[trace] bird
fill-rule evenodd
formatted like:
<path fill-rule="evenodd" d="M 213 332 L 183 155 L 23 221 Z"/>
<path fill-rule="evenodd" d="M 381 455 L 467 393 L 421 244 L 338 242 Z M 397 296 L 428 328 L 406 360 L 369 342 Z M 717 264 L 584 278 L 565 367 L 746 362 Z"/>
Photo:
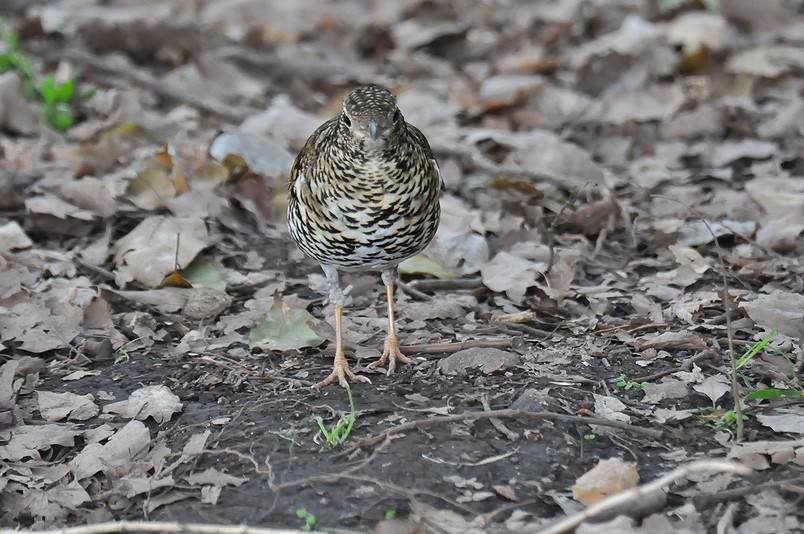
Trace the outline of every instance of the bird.
<path fill-rule="evenodd" d="M 343 348 L 342 321 L 345 298 L 340 281 L 340 272 L 379 271 L 386 291 L 388 326 L 381 358 L 368 366 L 374 370 L 388 363 L 387 375 L 394 373 L 397 362 L 411 364 L 416 363 L 400 351 L 395 327 L 394 308 L 394 291 L 398 276 L 398 265 L 421 252 L 434 239 L 440 219 L 440 195 L 444 185 L 439 166 L 424 133 L 406 121 L 397 105 L 396 96 L 386 88 L 376 85 L 366 85 L 354 89 L 345 97 L 341 113 L 319 126 L 306 142 L 292 165 L 288 187 L 288 227 L 291 238 L 302 252 L 319 263 L 326 277 L 329 300 L 334 309 L 335 327 L 335 357 L 332 372 L 315 386 L 321 388 L 337 380 L 342 387 L 348 387 L 347 381 L 371 383 L 366 376 L 355 374 L 349 367 Z"/>

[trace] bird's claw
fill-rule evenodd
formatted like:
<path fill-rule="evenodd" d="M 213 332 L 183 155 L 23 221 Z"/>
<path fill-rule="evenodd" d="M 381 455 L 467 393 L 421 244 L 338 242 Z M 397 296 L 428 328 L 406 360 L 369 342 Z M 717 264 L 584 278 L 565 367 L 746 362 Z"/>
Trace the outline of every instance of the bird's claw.
<path fill-rule="evenodd" d="M 314 388 L 319 389 L 331 383 L 337 379 L 340 385 L 345 388 L 347 387 L 347 380 L 351 380 L 353 382 L 360 382 L 371 383 L 370 379 L 364 376 L 355 374 L 349 368 L 347 363 L 342 365 L 336 362 L 331 374 L 323 380 L 313 386 Z"/>
<path fill-rule="evenodd" d="M 380 359 L 367 366 L 371 369 L 375 369 L 382 366 L 387 360 L 388 364 L 387 376 L 393 374 L 396 368 L 396 361 L 407 364 L 415 364 L 416 362 L 412 359 L 404 355 L 400 350 L 398 346 L 398 341 L 396 337 L 387 336 L 385 341 L 383 353 Z"/>

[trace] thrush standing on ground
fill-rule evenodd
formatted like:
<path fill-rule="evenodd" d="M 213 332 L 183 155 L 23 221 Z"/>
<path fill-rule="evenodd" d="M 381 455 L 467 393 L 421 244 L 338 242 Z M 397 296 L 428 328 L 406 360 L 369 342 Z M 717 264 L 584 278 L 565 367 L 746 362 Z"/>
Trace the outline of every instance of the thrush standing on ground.
<path fill-rule="evenodd" d="M 375 368 L 388 362 L 388 374 L 393 373 L 397 362 L 415 363 L 400 352 L 394 324 L 394 291 L 399 263 L 417 254 L 427 246 L 436 233 L 440 216 L 439 198 L 443 183 L 438 166 L 428 142 L 420 130 L 406 122 L 396 104 L 396 96 L 382 87 L 366 86 L 355 89 L 346 97 L 341 114 L 327 121 L 313 133 L 294 162 L 289 183 L 288 221 L 291 238 L 303 252 L 320 263 L 327 279 L 330 301 L 334 308 L 336 337 L 336 349 L 333 372 L 316 386 L 322 387 L 336 380 L 345 388 L 347 379 L 369 383 L 368 378 L 352 373 L 344 356 L 342 332 L 342 310 L 345 299 L 339 280 L 339 271 L 380 270 L 386 290 L 389 324 L 381 358 L 368 367 Z"/>

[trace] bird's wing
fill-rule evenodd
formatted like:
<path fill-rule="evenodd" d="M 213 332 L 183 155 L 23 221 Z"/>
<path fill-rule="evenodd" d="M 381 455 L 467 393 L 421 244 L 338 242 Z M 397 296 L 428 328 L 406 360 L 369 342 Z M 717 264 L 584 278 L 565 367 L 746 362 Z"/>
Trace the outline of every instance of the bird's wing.
<path fill-rule="evenodd" d="M 432 168 L 433 176 L 437 181 L 441 191 L 445 191 L 445 183 L 438 164 L 427 139 L 421 131 L 416 127 L 408 123 L 408 133 L 412 136 L 414 144 L 423 148 L 427 159 Z"/>
<path fill-rule="evenodd" d="M 437 176 L 437 178 L 440 184 L 440 190 L 444 192 L 446 188 L 445 183 L 438 164 L 436 158 L 431 158 L 430 161 Z"/>
<path fill-rule="evenodd" d="M 338 118 L 336 117 L 322 124 L 307 140 L 303 148 L 297 156 L 291 169 L 288 190 L 289 197 L 297 198 L 302 195 L 305 191 L 309 191 L 309 180 L 315 180 L 315 174 L 316 162 L 319 156 L 319 148 L 322 144 L 322 138 L 332 135 Z"/>

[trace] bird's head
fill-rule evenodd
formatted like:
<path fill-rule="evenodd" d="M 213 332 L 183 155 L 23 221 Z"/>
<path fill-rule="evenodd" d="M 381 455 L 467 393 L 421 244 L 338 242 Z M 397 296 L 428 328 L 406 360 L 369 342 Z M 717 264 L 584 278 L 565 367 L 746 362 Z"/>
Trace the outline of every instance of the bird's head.
<path fill-rule="evenodd" d="M 339 119 L 341 127 L 351 138 L 361 143 L 364 147 L 381 146 L 386 144 L 389 136 L 403 127 L 404 120 L 396 104 L 396 97 L 388 90 L 378 86 L 364 86 L 353 90 L 344 101 L 343 110 Z"/>

